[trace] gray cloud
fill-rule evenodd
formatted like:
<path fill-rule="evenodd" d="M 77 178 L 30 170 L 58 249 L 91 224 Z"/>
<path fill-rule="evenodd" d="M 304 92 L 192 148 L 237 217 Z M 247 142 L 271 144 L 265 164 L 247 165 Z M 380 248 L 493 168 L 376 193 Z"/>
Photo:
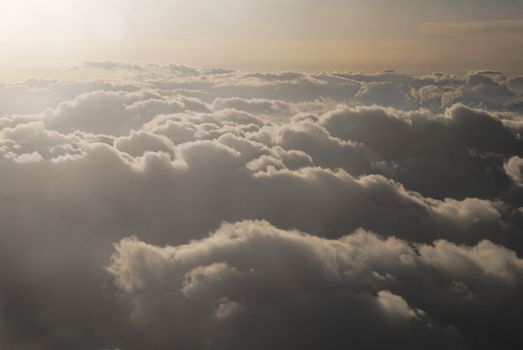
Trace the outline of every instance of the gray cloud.
<path fill-rule="evenodd" d="M 394 166 L 388 175 L 411 188 L 433 197 L 450 197 L 461 198 L 469 196 L 487 198 L 495 197 L 510 184 L 503 170 L 504 161 L 512 156 L 523 152 L 523 144 L 519 135 L 519 128 L 507 124 L 494 114 L 460 105 L 454 105 L 443 115 L 436 115 L 422 111 L 412 113 L 408 113 L 380 108 L 368 108 L 358 109 L 344 108 L 325 114 L 322 121 L 329 132 L 341 139 L 361 142 L 381 156 L 382 160 Z"/>
<path fill-rule="evenodd" d="M 522 339 L 508 320 L 499 325 L 492 320 L 517 317 L 518 312 L 505 309 L 490 310 L 488 318 L 476 319 L 476 305 L 495 305 L 507 296 L 511 303 L 517 303 L 517 295 L 512 292 L 520 289 L 523 276 L 523 261 L 512 252 L 485 240 L 474 247 L 459 246 L 446 241 L 413 247 L 403 241 L 393 238 L 383 239 L 363 231 L 331 241 L 294 231 L 279 230 L 264 222 L 246 222 L 223 226 L 208 238 L 179 247 L 155 247 L 135 239 L 125 239 L 118 244 L 109 269 L 131 308 L 131 323 L 148 333 L 150 328 L 178 326 L 160 333 L 160 337 L 142 338 L 143 344 L 132 344 L 130 348 L 178 346 L 196 348 L 210 346 L 217 349 L 250 347 L 261 348 L 270 345 L 276 348 L 334 348 L 347 343 L 361 349 L 391 346 L 406 348 L 460 348 L 474 345 L 479 339 L 503 345 L 504 339 L 496 339 L 500 329 L 518 343 Z M 468 332 L 487 331 L 474 339 L 467 338 Z M 367 326 L 382 336 L 377 338 L 368 333 Z"/>

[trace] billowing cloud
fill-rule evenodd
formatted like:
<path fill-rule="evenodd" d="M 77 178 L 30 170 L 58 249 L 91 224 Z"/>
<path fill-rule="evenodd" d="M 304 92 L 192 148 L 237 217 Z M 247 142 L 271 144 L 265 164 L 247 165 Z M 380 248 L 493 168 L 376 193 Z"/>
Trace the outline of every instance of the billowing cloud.
<path fill-rule="evenodd" d="M 395 238 L 383 239 L 371 233 L 360 231 L 336 240 L 328 240 L 294 231 L 279 230 L 265 222 L 246 221 L 241 223 L 225 225 L 206 239 L 177 247 L 156 247 L 132 238 L 118 242 L 109 269 L 130 308 L 130 322 L 145 333 L 160 335 L 140 339 L 144 343 L 128 345 L 132 349 L 173 346 L 199 348 L 209 345 L 218 349 L 247 347 L 260 348 L 270 345 L 279 348 L 338 348 L 339 344 L 350 344 L 359 349 L 372 349 L 387 346 L 406 348 L 461 348 L 482 341 L 505 346 L 506 338 L 498 336 L 499 331 L 516 343 L 521 341 L 519 333 L 511 323 L 522 321 L 518 311 L 500 307 L 499 303 L 516 304 L 523 277 L 523 261 L 507 249 L 486 241 L 472 247 L 459 246 L 447 241 L 438 241 L 431 245 L 412 246 Z M 469 338 L 469 332 L 475 333 L 478 338 Z M 157 333 L 158 328 L 166 328 L 164 332 Z"/>
<path fill-rule="evenodd" d="M 518 78 L 491 71 L 472 72 L 463 77 L 438 72 L 430 76 L 409 76 L 398 73 L 249 73 L 175 65 L 166 66 L 93 61 L 85 66 L 117 74 L 113 81 L 29 81 L 1 85 L 0 146 L 0 229 L 0 346 L 11 349 L 190 349 L 343 348 L 350 344 L 357 348 L 449 348 L 464 349 L 517 348 L 523 341 L 517 329 L 523 306 L 520 299 L 523 265 L 522 119 L 514 105 L 518 103 Z"/>

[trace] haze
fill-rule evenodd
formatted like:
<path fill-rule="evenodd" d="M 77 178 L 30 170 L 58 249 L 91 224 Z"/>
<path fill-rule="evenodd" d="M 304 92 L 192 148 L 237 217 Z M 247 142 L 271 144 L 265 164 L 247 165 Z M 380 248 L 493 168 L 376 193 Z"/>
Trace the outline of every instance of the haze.
<path fill-rule="evenodd" d="M 165 0 L 142 1 L 60 0 L 41 1 L 33 0 L 8 0 L 0 3 L 0 42 L 3 57 L 0 70 L 5 80 L 56 72 L 58 68 L 70 67 L 80 61 L 107 60 L 164 63 L 176 62 L 209 67 L 224 67 L 254 71 L 300 69 L 306 71 L 331 70 L 396 70 L 408 73 L 429 73 L 435 71 L 462 72 L 472 69 L 501 69 L 509 74 L 522 72 L 523 42 L 523 2 L 507 0 L 495 1 L 460 0 L 456 1 L 356 0 L 349 1 L 273 0 L 256 1 L 224 0 L 169 1 Z"/>

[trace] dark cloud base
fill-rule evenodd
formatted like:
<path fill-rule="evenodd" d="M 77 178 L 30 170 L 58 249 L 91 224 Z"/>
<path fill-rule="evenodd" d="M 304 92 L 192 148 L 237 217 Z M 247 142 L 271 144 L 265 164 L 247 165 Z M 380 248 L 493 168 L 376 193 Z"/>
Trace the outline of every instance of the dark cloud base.
<path fill-rule="evenodd" d="M 523 131 L 521 78 L 490 71 L 472 72 L 463 77 L 438 72 L 430 76 L 410 76 L 394 73 L 248 73 L 174 65 L 164 66 L 91 61 L 85 67 L 113 72 L 115 79 L 84 81 L 34 80 L 0 85 L 0 348 L 17 350 L 246 349 L 522 349 L 523 301 Z"/>

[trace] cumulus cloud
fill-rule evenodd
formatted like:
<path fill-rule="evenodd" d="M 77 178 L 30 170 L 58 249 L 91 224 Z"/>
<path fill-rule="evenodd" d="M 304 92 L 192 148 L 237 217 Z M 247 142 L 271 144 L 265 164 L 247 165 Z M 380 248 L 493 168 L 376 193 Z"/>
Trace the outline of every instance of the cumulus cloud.
<path fill-rule="evenodd" d="M 515 157 L 511 157 L 506 163 L 505 166 L 505 170 L 507 174 L 512 180 L 515 184 L 519 185 L 523 185 L 523 159 L 517 156 L 513 156 Z"/>
<path fill-rule="evenodd" d="M 523 240 L 522 132 L 523 121 L 514 106 L 518 103 L 518 78 L 491 71 L 471 72 L 464 76 L 436 73 L 429 76 L 410 76 L 397 73 L 250 73 L 184 66 L 91 62 L 79 69 L 100 69 L 116 76 L 109 80 L 63 82 L 33 80 L 0 86 L 0 194 L 3 203 L 0 212 L 0 327 L 0 346 L 11 349 L 190 349 L 343 348 L 350 344 L 356 348 L 449 348 L 464 349 L 517 348 L 523 343 L 516 326 L 520 323 Z"/>
<path fill-rule="evenodd" d="M 515 154 L 521 154 L 523 145 L 519 132 L 519 128 L 504 122 L 501 118 L 492 113 L 456 104 L 441 115 L 420 111 L 408 113 L 382 108 L 342 108 L 328 113 L 322 116 L 322 123 L 332 135 L 347 140 L 361 142 L 381 156 L 383 161 L 394 166 L 389 173 L 391 177 L 411 188 L 433 197 L 473 197 L 492 198 L 509 185 L 503 167 L 505 160 Z"/>
<path fill-rule="evenodd" d="M 109 268 L 130 307 L 131 323 L 145 330 L 168 326 L 173 331 L 162 333 L 162 338 L 152 337 L 129 348 L 174 346 L 199 348 L 208 344 L 220 350 L 231 346 L 261 348 L 271 345 L 277 348 L 338 348 L 339 344 L 349 344 L 362 350 L 392 345 L 403 348 L 459 348 L 473 345 L 478 339 L 469 338 L 468 333 L 488 329 L 480 337 L 492 344 L 504 344 L 505 339 L 497 337 L 496 331 L 515 332 L 509 335 L 513 341 L 521 341 L 519 334 L 508 320 L 500 324 L 493 323 L 493 319 L 518 316 L 518 312 L 495 307 L 503 296 L 511 298 L 506 303 L 517 303 L 516 290 L 520 290 L 523 276 L 523 261 L 507 249 L 486 241 L 472 247 L 459 246 L 447 241 L 439 241 L 431 245 L 412 246 L 395 238 L 384 239 L 363 230 L 336 240 L 328 240 L 296 231 L 279 230 L 265 222 L 247 221 L 225 225 L 206 239 L 175 247 L 156 247 L 133 238 L 125 239 L 118 243 Z M 491 318 L 474 319 L 477 305 L 488 305 Z M 449 305 L 458 305 L 459 311 L 451 309 Z M 240 324 L 242 332 L 236 332 Z"/>

